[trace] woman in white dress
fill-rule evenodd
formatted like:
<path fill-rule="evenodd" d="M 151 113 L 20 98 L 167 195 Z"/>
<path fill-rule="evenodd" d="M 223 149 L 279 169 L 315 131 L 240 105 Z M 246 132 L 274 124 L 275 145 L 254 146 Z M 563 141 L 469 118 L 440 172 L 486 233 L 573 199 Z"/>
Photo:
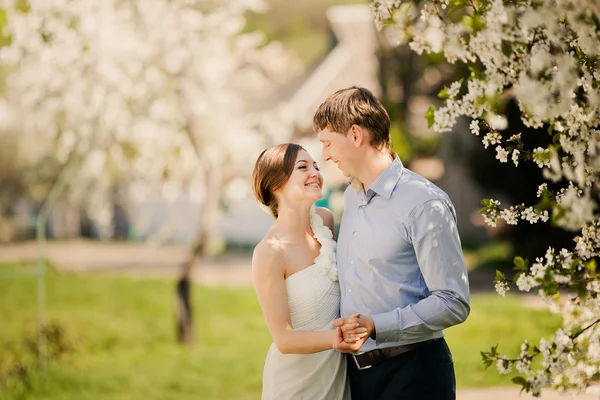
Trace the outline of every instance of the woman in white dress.
<path fill-rule="evenodd" d="M 310 400 L 349 400 L 350 392 L 346 377 L 345 355 L 335 350 L 358 351 L 366 335 L 366 329 L 348 325 L 343 327 L 354 338 L 343 341 L 340 329 L 332 328 L 331 321 L 339 317 L 340 291 L 337 276 L 332 213 L 324 208 L 315 208 L 313 203 L 322 197 L 322 178 L 315 160 L 298 144 L 283 144 L 266 149 L 259 157 L 253 172 L 253 190 L 257 199 L 268 208 L 276 219 L 275 223 L 255 249 L 252 262 L 254 286 L 267 324 L 274 341 L 267 354 L 263 376 L 263 400 L 305 399 Z"/>

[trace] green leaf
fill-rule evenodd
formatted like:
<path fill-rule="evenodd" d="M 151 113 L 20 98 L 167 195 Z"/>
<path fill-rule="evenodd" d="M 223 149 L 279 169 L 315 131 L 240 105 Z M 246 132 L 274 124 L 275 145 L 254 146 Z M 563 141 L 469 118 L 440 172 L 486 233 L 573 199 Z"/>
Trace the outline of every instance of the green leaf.
<path fill-rule="evenodd" d="M 561 134 L 560 133 L 556 133 L 552 138 L 553 143 L 559 143 L 560 141 Z"/>
<path fill-rule="evenodd" d="M 425 115 L 425 119 L 426 119 L 428 123 L 428 127 L 431 128 L 435 122 L 434 119 L 435 106 L 431 105 L 430 105 Z"/>
<path fill-rule="evenodd" d="M 443 99 L 447 99 L 451 97 L 450 96 L 448 92 L 447 87 L 445 87 L 438 93 L 438 97 Z"/>
<path fill-rule="evenodd" d="M 491 354 L 494 358 L 495 357 L 498 355 L 497 349 L 499 344 L 498 344 L 495 346 L 491 347 Z"/>
<path fill-rule="evenodd" d="M 589 272 L 593 275 L 595 275 L 597 267 L 595 259 L 592 259 L 586 263 L 585 264 L 586 267 Z"/>
<path fill-rule="evenodd" d="M 505 281 L 506 279 L 505 275 L 500 271 L 498 270 L 496 270 L 496 274 L 495 276 L 494 283 L 496 283 L 500 281 Z"/>
<path fill-rule="evenodd" d="M 502 41 L 502 45 L 501 46 L 503 54 L 507 57 L 509 57 L 513 54 L 513 50 L 512 45 L 510 42 L 506 41 Z"/>
<path fill-rule="evenodd" d="M 468 69 L 476 79 L 480 79 L 484 78 L 484 74 L 483 73 L 478 67 L 471 65 L 472 66 L 468 66 Z"/>
<path fill-rule="evenodd" d="M 460 21 L 461 24 L 466 26 L 472 29 L 474 29 L 474 21 L 473 17 L 469 16 L 470 15 L 466 15 L 462 17 Z"/>
<path fill-rule="evenodd" d="M 525 387 L 528 385 L 526 380 L 524 377 L 520 376 L 517 376 L 512 378 L 512 382 L 516 384 L 520 384 L 521 386 Z"/>
<path fill-rule="evenodd" d="M 481 200 L 481 204 L 486 207 L 488 208 L 494 205 L 491 199 L 489 199 L 485 198 Z"/>
<path fill-rule="evenodd" d="M 528 261 L 519 256 L 515 256 L 513 260 L 514 264 L 514 268 L 513 269 L 517 271 L 527 272 L 528 270 Z"/>
<path fill-rule="evenodd" d="M 464 0 L 455 0 L 450 3 L 450 6 L 447 12 L 449 16 L 450 15 L 454 13 L 459 10 L 464 9 L 466 5 L 466 1 Z"/>
<path fill-rule="evenodd" d="M 482 14 L 478 13 L 473 16 L 473 23 L 472 28 L 474 32 L 478 32 L 484 29 L 486 26 L 485 20 Z"/>
<path fill-rule="evenodd" d="M 482 360 L 484 364 L 486 369 L 493 364 L 497 357 L 497 351 L 498 343 L 496 346 L 492 347 L 490 352 L 479 351 L 482 357 Z"/>
<path fill-rule="evenodd" d="M 480 353 L 482 357 L 483 364 L 484 364 L 486 369 L 490 367 L 493 364 L 494 360 L 487 354 L 490 354 L 482 351 Z"/>
<path fill-rule="evenodd" d="M 512 281 L 513 283 L 518 281 L 519 277 L 527 272 L 525 271 L 518 271 L 520 272 L 516 272 L 513 276 Z"/>

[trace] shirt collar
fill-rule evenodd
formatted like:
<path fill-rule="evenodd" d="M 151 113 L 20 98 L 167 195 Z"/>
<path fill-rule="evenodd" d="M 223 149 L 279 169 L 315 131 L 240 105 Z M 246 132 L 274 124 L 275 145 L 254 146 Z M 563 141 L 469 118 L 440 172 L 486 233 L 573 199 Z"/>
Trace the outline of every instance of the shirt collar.
<path fill-rule="evenodd" d="M 396 155 L 394 160 L 386 169 L 371 185 L 369 189 L 373 191 L 379 195 L 387 199 L 391 197 L 392 193 L 395 188 L 397 183 L 401 177 L 404 169 L 403 165 L 398 156 Z"/>
<path fill-rule="evenodd" d="M 400 179 L 403 173 L 404 167 L 400 159 L 396 153 L 393 161 L 377 178 L 368 189 L 387 199 L 390 198 L 397 183 Z M 350 184 L 357 192 L 362 189 L 362 185 L 359 180 L 354 178 L 349 181 Z"/>

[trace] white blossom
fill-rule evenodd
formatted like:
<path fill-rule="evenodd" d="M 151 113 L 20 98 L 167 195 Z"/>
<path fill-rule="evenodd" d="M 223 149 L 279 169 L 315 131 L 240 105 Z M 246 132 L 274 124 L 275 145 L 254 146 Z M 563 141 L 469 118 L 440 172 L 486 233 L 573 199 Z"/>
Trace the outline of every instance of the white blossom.
<path fill-rule="evenodd" d="M 497 146 L 496 149 L 496 159 L 497 159 L 502 163 L 506 163 L 508 160 L 508 151 L 501 146 Z"/>
<path fill-rule="evenodd" d="M 497 130 L 503 130 L 507 128 L 508 124 L 508 120 L 503 116 L 494 114 L 490 114 L 487 118 L 487 122 L 492 129 Z"/>
<path fill-rule="evenodd" d="M 498 144 L 501 142 L 501 135 L 497 132 L 493 131 L 486 134 L 482 141 L 486 150 L 489 145 L 493 145 Z"/>
<path fill-rule="evenodd" d="M 518 149 L 514 149 L 512 153 L 512 160 L 516 167 L 519 163 L 519 157 L 520 151 Z"/>
<path fill-rule="evenodd" d="M 550 164 L 550 160 L 549 158 L 550 152 L 548 149 L 544 149 L 544 148 L 539 147 L 533 150 L 533 159 L 537 165 L 541 168 L 545 166 L 549 166 Z"/>
<path fill-rule="evenodd" d="M 509 358 L 505 355 L 504 354 L 503 358 L 498 359 L 496 366 L 500 374 L 503 375 L 509 374 L 512 370 L 512 364 L 504 359 Z"/>
<path fill-rule="evenodd" d="M 519 290 L 528 292 L 534 287 L 538 285 L 533 277 L 526 274 L 521 274 L 517 280 L 516 285 L 518 286 Z"/>
<path fill-rule="evenodd" d="M 499 295 L 504 297 L 506 294 L 506 292 L 510 290 L 510 288 L 507 282 L 504 282 L 500 281 L 495 284 L 495 289 L 496 291 Z"/>
<path fill-rule="evenodd" d="M 508 140 L 509 141 L 516 141 L 514 142 L 521 140 L 521 133 L 517 133 L 519 134 L 515 134 L 511 136 Z"/>
<path fill-rule="evenodd" d="M 477 120 L 472 120 L 469 126 L 471 133 L 477 136 L 479 135 L 480 131 L 480 129 L 479 124 Z"/>

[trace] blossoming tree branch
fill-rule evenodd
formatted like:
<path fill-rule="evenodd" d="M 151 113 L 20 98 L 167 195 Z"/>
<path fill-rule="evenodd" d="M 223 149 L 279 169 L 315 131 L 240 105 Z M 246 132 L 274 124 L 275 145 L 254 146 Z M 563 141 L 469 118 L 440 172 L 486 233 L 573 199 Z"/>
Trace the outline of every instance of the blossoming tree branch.
<path fill-rule="evenodd" d="M 459 117 L 470 118 L 470 132 L 482 138 L 483 147 L 494 151 L 500 163 L 534 163 L 542 169 L 544 181 L 532 183 L 532 190 L 539 200 L 536 204 L 514 204 L 503 207 L 498 200 L 484 199 L 481 212 L 487 224 L 495 226 L 498 219 L 512 225 L 519 223 L 552 223 L 574 233 L 573 248 L 549 249 L 532 263 L 520 257 L 514 258 L 515 276 L 510 280 L 498 271 L 495 282 L 497 291 L 503 296 L 513 283 L 522 291 L 534 291 L 563 316 L 562 326 L 552 337 L 540 340 L 538 344 L 523 343 L 519 356 L 511 357 L 499 354 L 497 346 L 481 354 L 487 367 L 495 362 L 501 374 L 510 372 L 514 367 L 520 374 L 512 380 L 537 397 L 543 388 L 583 391 L 600 379 L 600 279 L 596 270 L 600 247 L 600 221 L 598 211 L 600 185 L 600 4 L 595 0 L 432 0 L 424 1 L 376 0 L 371 3 L 377 27 L 384 30 L 398 45 L 405 43 L 417 53 L 442 53 L 449 63 L 466 63 L 471 73 L 467 78 L 452 84 L 439 93 L 445 104 L 439 108 L 431 107 L 426 115 L 430 125 L 437 132 L 451 131 Z M 541 135 L 549 135 L 548 147 L 528 146 L 528 137 L 519 133 L 509 135 L 503 134 L 508 122 L 502 111 L 507 101 L 517 101 L 523 124 Z"/>

